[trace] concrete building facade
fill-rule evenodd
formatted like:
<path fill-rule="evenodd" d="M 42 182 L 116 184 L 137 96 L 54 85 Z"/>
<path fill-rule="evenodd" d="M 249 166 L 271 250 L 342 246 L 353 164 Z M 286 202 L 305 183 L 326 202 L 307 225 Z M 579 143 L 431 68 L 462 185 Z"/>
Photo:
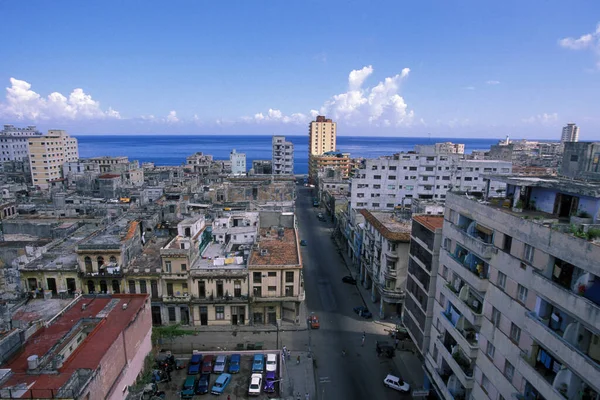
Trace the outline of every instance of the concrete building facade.
<path fill-rule="evenodd" d="M 563 157 L 560 169 L 560 174 L 573 179 L 599 181 L 600 179 L 600 142 L 566 142 L 564 145 Z"/>
<path fill-rule="evenodd" d="M 18 128 L 13 125 L 4 125 L 3 129 L 0 133 L 0 162 L 13 161 L 22 161 L 28 157 L 28 139 L 31 137 L 41 136 L 43 134 L 37 130 L 35 126 L 28 126 L 25 128 Z"/>
<path fill-rule="evenodd" d="M 487 192 L 481 200 L 457 191 L 448 194 L 443 232 L 443 246 L 440 257 L 430 346 L 425 361 L 428 374 L 441 397 L 447 399 L 467 398 L 486 399 L 514 398 L 535 399 L 565 399 L 597 398 L 600 394 L 600 281 L 598 232 L 591 228 L 599 222 L 600 188 L 598 184 L 578 182 L 558 177 L 516 177 L 501 177 L 507 185 L 506 196 L 494 198 Z M 578 218 L 577 213 L 584 211 L 590 217 Z"/>
<path fill-rule="evenodd" d="M 579 140 L 579 127 L 574 123 L 568 123 L 567 125 L 562 128 L 561 141 L 561 143 L 574 142 L 578 142 Z"/>
<path fill-rule="evenodd" d="M 246 153 L 238 153 L 234 148 L 230 154 L 231 170 L 232 175 L 242 175 L 246 174 Z"/>
<path fill-rule="evenodd" d="M 349 176 L 351 171 L 351 161 L 349 153 L 343 153 L 335 151 L 329 151 L 319 155 L 311 155 L 309 158 L 309 178 L 312 183 L 318 184 L 318 176 L 319 172 L 328 169 L 340 171 L 341 178 L 346 180 Z"/>
<path fill-rule="evenodd" d="M 294 166 L 294 146 L 292 142 L 286 141 L 284 136 L 273 136 L 272 141 L 272 166 L 273 174 L 293 174 Z"/>
<path fill-rule="evenodd" d="M 77 139 L 69 136 L 64 130 L 49 130 L 47 135 L 31 137 L 28 138 L 29 159 L 33 185 L 41 188 L 39 189 L 48 189 L 53 181 L 62 180 L 63 163 L 75 161 L 79 158 Z"/>
<path fill-rule="evenodd" d="M 308 143 L 309 167 L 309 178 L 314 182 L 316 178 L 316 169 L 313 168 L 314 175 L 311 175 L 310 169 L 310 165 L 313 164 L 312 157 L 323 155 L 324 153 L 336 151 L 337 129 L 337 124 L 324 116 L 317 116 L 315 121 L 312 121 L 309 125 L 309 139 Z"/>

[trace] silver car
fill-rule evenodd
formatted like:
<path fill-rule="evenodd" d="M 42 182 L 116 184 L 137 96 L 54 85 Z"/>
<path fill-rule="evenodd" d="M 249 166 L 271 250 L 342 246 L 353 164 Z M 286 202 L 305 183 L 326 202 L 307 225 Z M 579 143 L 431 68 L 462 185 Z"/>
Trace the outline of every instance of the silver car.
<path fill-rule="evenodd" d="M 214 364 L 213 371 L 215 373 L 221 373 L 225 372 L 226 367 L 227 357 L 224 355 L 221 355 L 217 356 Z"/>

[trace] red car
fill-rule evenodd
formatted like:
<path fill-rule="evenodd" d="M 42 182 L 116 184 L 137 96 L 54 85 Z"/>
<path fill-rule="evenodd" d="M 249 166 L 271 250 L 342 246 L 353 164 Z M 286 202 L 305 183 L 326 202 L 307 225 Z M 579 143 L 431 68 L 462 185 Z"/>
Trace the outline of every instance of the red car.
<path fill-rule="evenodd" d="M 311 328 L 314 329 L 319 329 L 320 327 L 319 318 L 314 314 L 309 317 L 309 323 Z"/>
<path fill-rule="evenodd" d="M 204 356 L 201 368 L 201 372 L 204 373 L 208 373 L 210 374 L 212 372 L 214 360 L 214 356 L 212 355 L 207 355 L 205 356 Z"/>

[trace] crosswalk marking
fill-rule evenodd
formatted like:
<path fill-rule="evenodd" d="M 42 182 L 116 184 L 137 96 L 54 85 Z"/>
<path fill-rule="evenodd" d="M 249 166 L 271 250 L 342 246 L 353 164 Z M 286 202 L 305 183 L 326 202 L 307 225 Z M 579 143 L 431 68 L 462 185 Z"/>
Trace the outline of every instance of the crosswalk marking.
<path fill-rule="evenodd" d="M 320 383 L 329 383 L 331 382 L 329 378 L 330 377 L 320 377 L 319 379 Z"/>

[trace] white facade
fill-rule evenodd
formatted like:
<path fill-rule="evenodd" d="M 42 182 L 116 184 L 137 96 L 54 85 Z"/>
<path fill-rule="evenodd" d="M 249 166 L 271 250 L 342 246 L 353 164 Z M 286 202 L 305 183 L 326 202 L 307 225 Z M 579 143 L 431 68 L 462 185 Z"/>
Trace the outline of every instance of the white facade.
<path fill-rule="evenodd" d="M 389 210 L 402 205 L 410 205 L 413 198 L 441 201 L 445 199 L 447 191 L 452 187 L 456 190 L 479 192 L 484 190 L 487 184 L 482 175 L 489 174 L 510 174 L 512 170 L 512 164 L 508 162 L 495 160 L 468 160 L 459 154 L 436 153 L 433 146 L 419 146 L 420 152 L 399 153 L 395 155 L 365 160 L 364 166 L 360 168 L 351 183 L 351 208 L 366 208 L 376 210 Z M 499 182 L 491 181 L 491 191 L 503 190 L 505 185 Z"/>
<path fill-rule="evenodd" d="M 579 138 L 579 128 L 576 124 L 572 123 L 568 123 L 565 127 L 562 128 L 561 143 L 570 142 L 578 142 Z"/>
<path fill-rule="evenodd" d="M 277 175 L 282 174 L 293 174 L 294 160 L 294 146 L 292 142 L 286 141 L 284 136 L 273 136 L 272 141 L 272 172 Z"/>
<path fill-rule="evenodd" d="M 18 128 L 12 125 L 4 125 L 3 129 L 0 133 L 0 162 L 9 161 L 21 161 L 28 156 L 28 138 L 35 136 L 40 136 L 43 134 L 37 130 L 35 126 L 28 126 L 25 128 Z"/>
<path fill-rule="evenodd" d="M 230 154 L 231 172 L 235 175 L 246 174 L 246 153 L 237 153 L 234 148 Z"/>

